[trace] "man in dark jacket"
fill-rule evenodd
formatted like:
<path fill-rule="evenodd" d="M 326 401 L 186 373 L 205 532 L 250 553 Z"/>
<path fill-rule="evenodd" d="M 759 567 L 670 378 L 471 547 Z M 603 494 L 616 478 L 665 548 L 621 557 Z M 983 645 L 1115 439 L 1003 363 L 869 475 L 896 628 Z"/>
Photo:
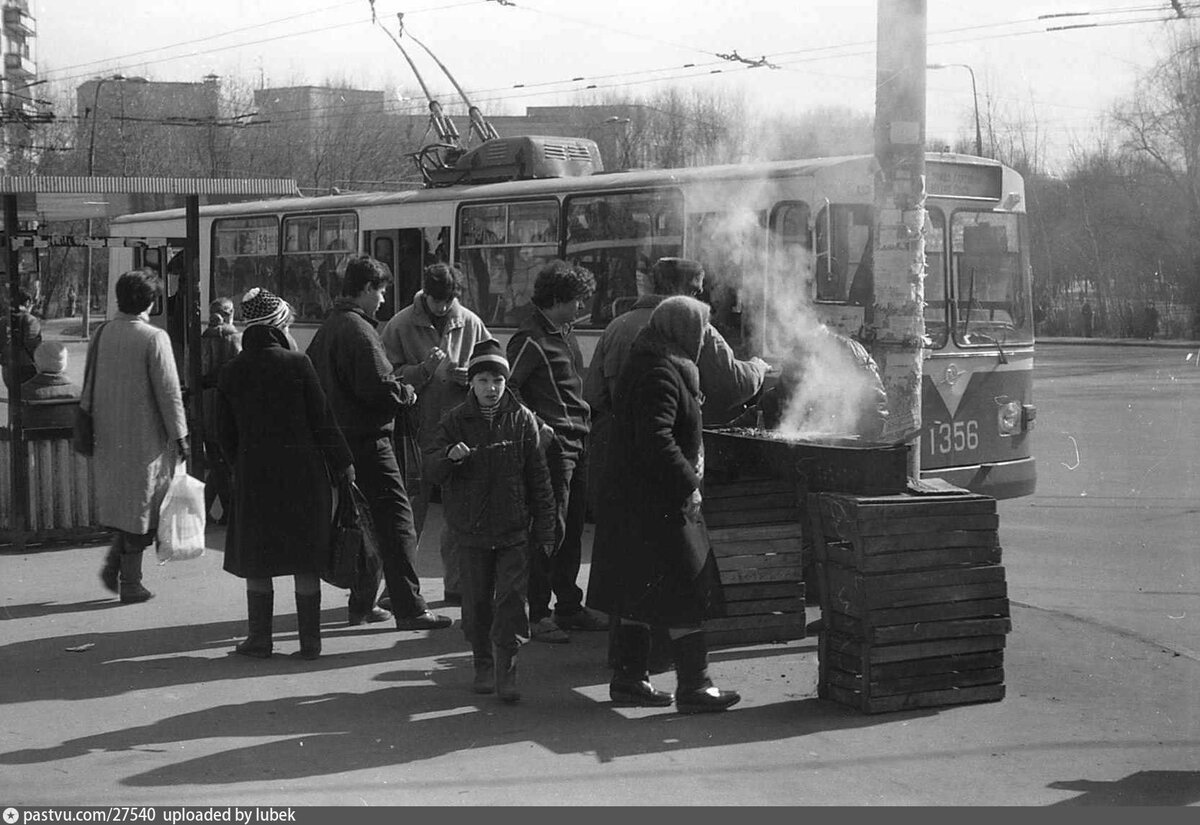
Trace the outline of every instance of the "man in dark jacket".
<path fill-rule="evenodd" d="M 570 326 L 584 310 L 595 287 L 591 272 L 556 259 L 547 264 L 536 276 L 532 300 L 534 311 L 507 343 L 507 359 L 512 368 L 508 388 L 538 417 L 540 424 L 554 430 L 545 452 L 556 504 L 556 549 L 551 559 L 535 549 L 530 555 L 529 612 L 532 639 L 554 643 L 569 642 L 568 630 L 607 630 L 607 619 L 582 606 L 583 592 L 576 582 L 581 563 L 582 535 L 586 506 L 586 441 L 590 426 L 590 411 L 582 392 L 582 354 Z M 549 608 L 552 591 L 556 601 L 553 619 Z"/>
<path fill-rule="evenodd" d="M 351 451 L 358 484 L 371 504 L 373 519 L 378 534 L 383 570 L 399 630 L 449 628 L 451 619 L 430 612 L 420 592 L 420 582 L 415 567 L 418 540 L 412 510 L 392 444 L 394 420 L 400 408 L 415 403 L 415 390 L 395 378 L 376 329 L 375 316 L 390 278 L 384 265 L 367 255 L 349 261 L 342 284 L 342 292 L 307 350 Z M 368 595 L 351 593 L 350 624 L 380 619 L 380 609 L 374 606 L 377 582 Z"/>
<path fill-rule="evenodd" d="M 22 384 L 35 376 L 37 371 L 33 355 L 42 340 L 41 322 L 30 312 L 35 299 L 23 288 L 18 290 L 17 306 L 8 323 L 3 325 L 0 334 L 4 336 L 2 342 L 3 364 L 3 376 L 11 397 L 13 384 Z M 18 345 L 13 347 L 14 330 Z"/>

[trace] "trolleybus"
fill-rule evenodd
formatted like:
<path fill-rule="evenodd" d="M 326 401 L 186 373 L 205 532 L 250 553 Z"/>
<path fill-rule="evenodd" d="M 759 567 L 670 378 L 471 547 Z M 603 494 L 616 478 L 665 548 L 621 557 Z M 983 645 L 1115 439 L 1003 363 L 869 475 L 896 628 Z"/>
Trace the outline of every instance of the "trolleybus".
<path fill-rule="evenodd" d="M 603 327 L 633 302 L 647 270 L 661 256 L 697 258 L 708 273 L 715 322 L 741 356 L 760 355 L 771 364 L 778 360 L 761 325 L 774 322 L 759 311 L 777 294 L 802 291 L 813 314 L 830 327 L 853 337 L 869 319 L 874 285 L 870 257 L 875 175 L 871 155 L 660 170 L 601 172 L 596 144 L 578 138 L 494 138 L 463 156 L 456 173 L 424 189 L 290 198 L 204 207 L 200 210 L 199 303 L 203 313 L 216 295 L 236 299 L 252 286 L 263 285 L 287 299 L 297 311 L 293 334 L 304 346 L 339 293 L 341 274 L 350 255 L 369 254 L 388 265 L 395 277 L 379 316 L 383 320 L 412 301 L 425 264 L 448 260 L 461 268 L 468 282 L 462 300 L 503 340 L 530 311 L 533 281 L 542 264 L 557 257 L 580 263 L 595 274 L 598 289 L 575 327 L 587 361 Z M 1018 172 L 992 159 L 932 152 L 926 157 L 927 187 L 924 373 L 919 447 L 921 473 L 1003 499 L 1033 493 L 1036 477 L 1029 432 L 1034 415 L 1031 390 L 1034 345 L 1024 187 Z M 134 266 L 159 266 L 168 282 L 168 306 L 179 279 L 174 269 L 185 234 L 184 209 L 121 216 L 111 222 L 111 236 L 167 239 L 157 247 L 115 247 L 110 250 L 109 307 L 113 309 L 115 277 Z M 158 309 L 155 322 L 165 324 L 169 312 Z"/>

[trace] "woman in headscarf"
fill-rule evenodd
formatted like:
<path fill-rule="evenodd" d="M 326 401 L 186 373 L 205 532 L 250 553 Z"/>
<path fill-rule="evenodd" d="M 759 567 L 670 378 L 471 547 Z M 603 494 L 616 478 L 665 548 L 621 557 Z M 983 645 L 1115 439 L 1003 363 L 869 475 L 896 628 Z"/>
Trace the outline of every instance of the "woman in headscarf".
<path fill-rule="evenodd" d="M 263 659 L 272 654 L 273 576 L 294 576 L 301 658 L 314 659 L 320 655 L 320 574 L 331 542 L 332 481 L 353 477 L 350 452 L 334 421 L 316 373 L 306 354 L 296 351 L 287 329 L 293 315 L 287 303 L 263 288 L 248 290 L 241 302 L 243 321 L 242 352 L 223 369 L 218 382 L 218 441 L 233 471 L 234 503 L 224 558 L 224 570 L 246 580 L 249 635 L 234 652 Z"/>
<path fill-rule="evenodd" d="M 722 711 L 741 699 L 736 692 L 716 689 L 707 674 L 707 646 L 701 621 L 725 613 L 719 573 L 700 509 L 704 467 L 698 359 L 709 317 L 709 306 L 693 298 L 678 296 L 662 300 L 633 344 L 629 359 L 618 377 L 613 396 L 613 429 L 598 510 L 587 601 L 588 606 L 621 618 L 616 634 L 617 662 L 610 684 L 610 698 L 617 704 L 664 707 L 674 701 L 679 713 Z M 652 626 L 668 627 L 678 680 L 675 696 L 651 686 L 648 670 Z"/>

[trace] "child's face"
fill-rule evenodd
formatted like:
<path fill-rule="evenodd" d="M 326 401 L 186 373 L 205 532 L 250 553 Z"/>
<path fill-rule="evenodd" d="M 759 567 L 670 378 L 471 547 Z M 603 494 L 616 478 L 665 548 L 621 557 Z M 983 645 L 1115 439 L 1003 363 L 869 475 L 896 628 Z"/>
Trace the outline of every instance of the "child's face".
<path fill-rule="evenodd" d="M 477 372 L 471 379 L 470 385 L 478 402 L 483 406 L 493 406 L 498 402 L 506 387 L 506 379 L 500 374 L 487 371 Z"/>

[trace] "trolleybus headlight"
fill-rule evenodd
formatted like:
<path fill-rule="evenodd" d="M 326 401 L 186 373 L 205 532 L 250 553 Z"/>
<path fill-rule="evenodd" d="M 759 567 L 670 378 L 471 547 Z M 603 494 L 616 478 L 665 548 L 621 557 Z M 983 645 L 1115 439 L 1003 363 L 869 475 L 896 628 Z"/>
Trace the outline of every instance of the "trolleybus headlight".
<path fill-rule="evenodd" d="M 1022 420 L 1022 404 L 1017 401 L 1011 401 L 1000 406 L 998 413 L 998 427 L 1000 436 L 1005 437 L 1014 435 L 1020 432 Z"/>

